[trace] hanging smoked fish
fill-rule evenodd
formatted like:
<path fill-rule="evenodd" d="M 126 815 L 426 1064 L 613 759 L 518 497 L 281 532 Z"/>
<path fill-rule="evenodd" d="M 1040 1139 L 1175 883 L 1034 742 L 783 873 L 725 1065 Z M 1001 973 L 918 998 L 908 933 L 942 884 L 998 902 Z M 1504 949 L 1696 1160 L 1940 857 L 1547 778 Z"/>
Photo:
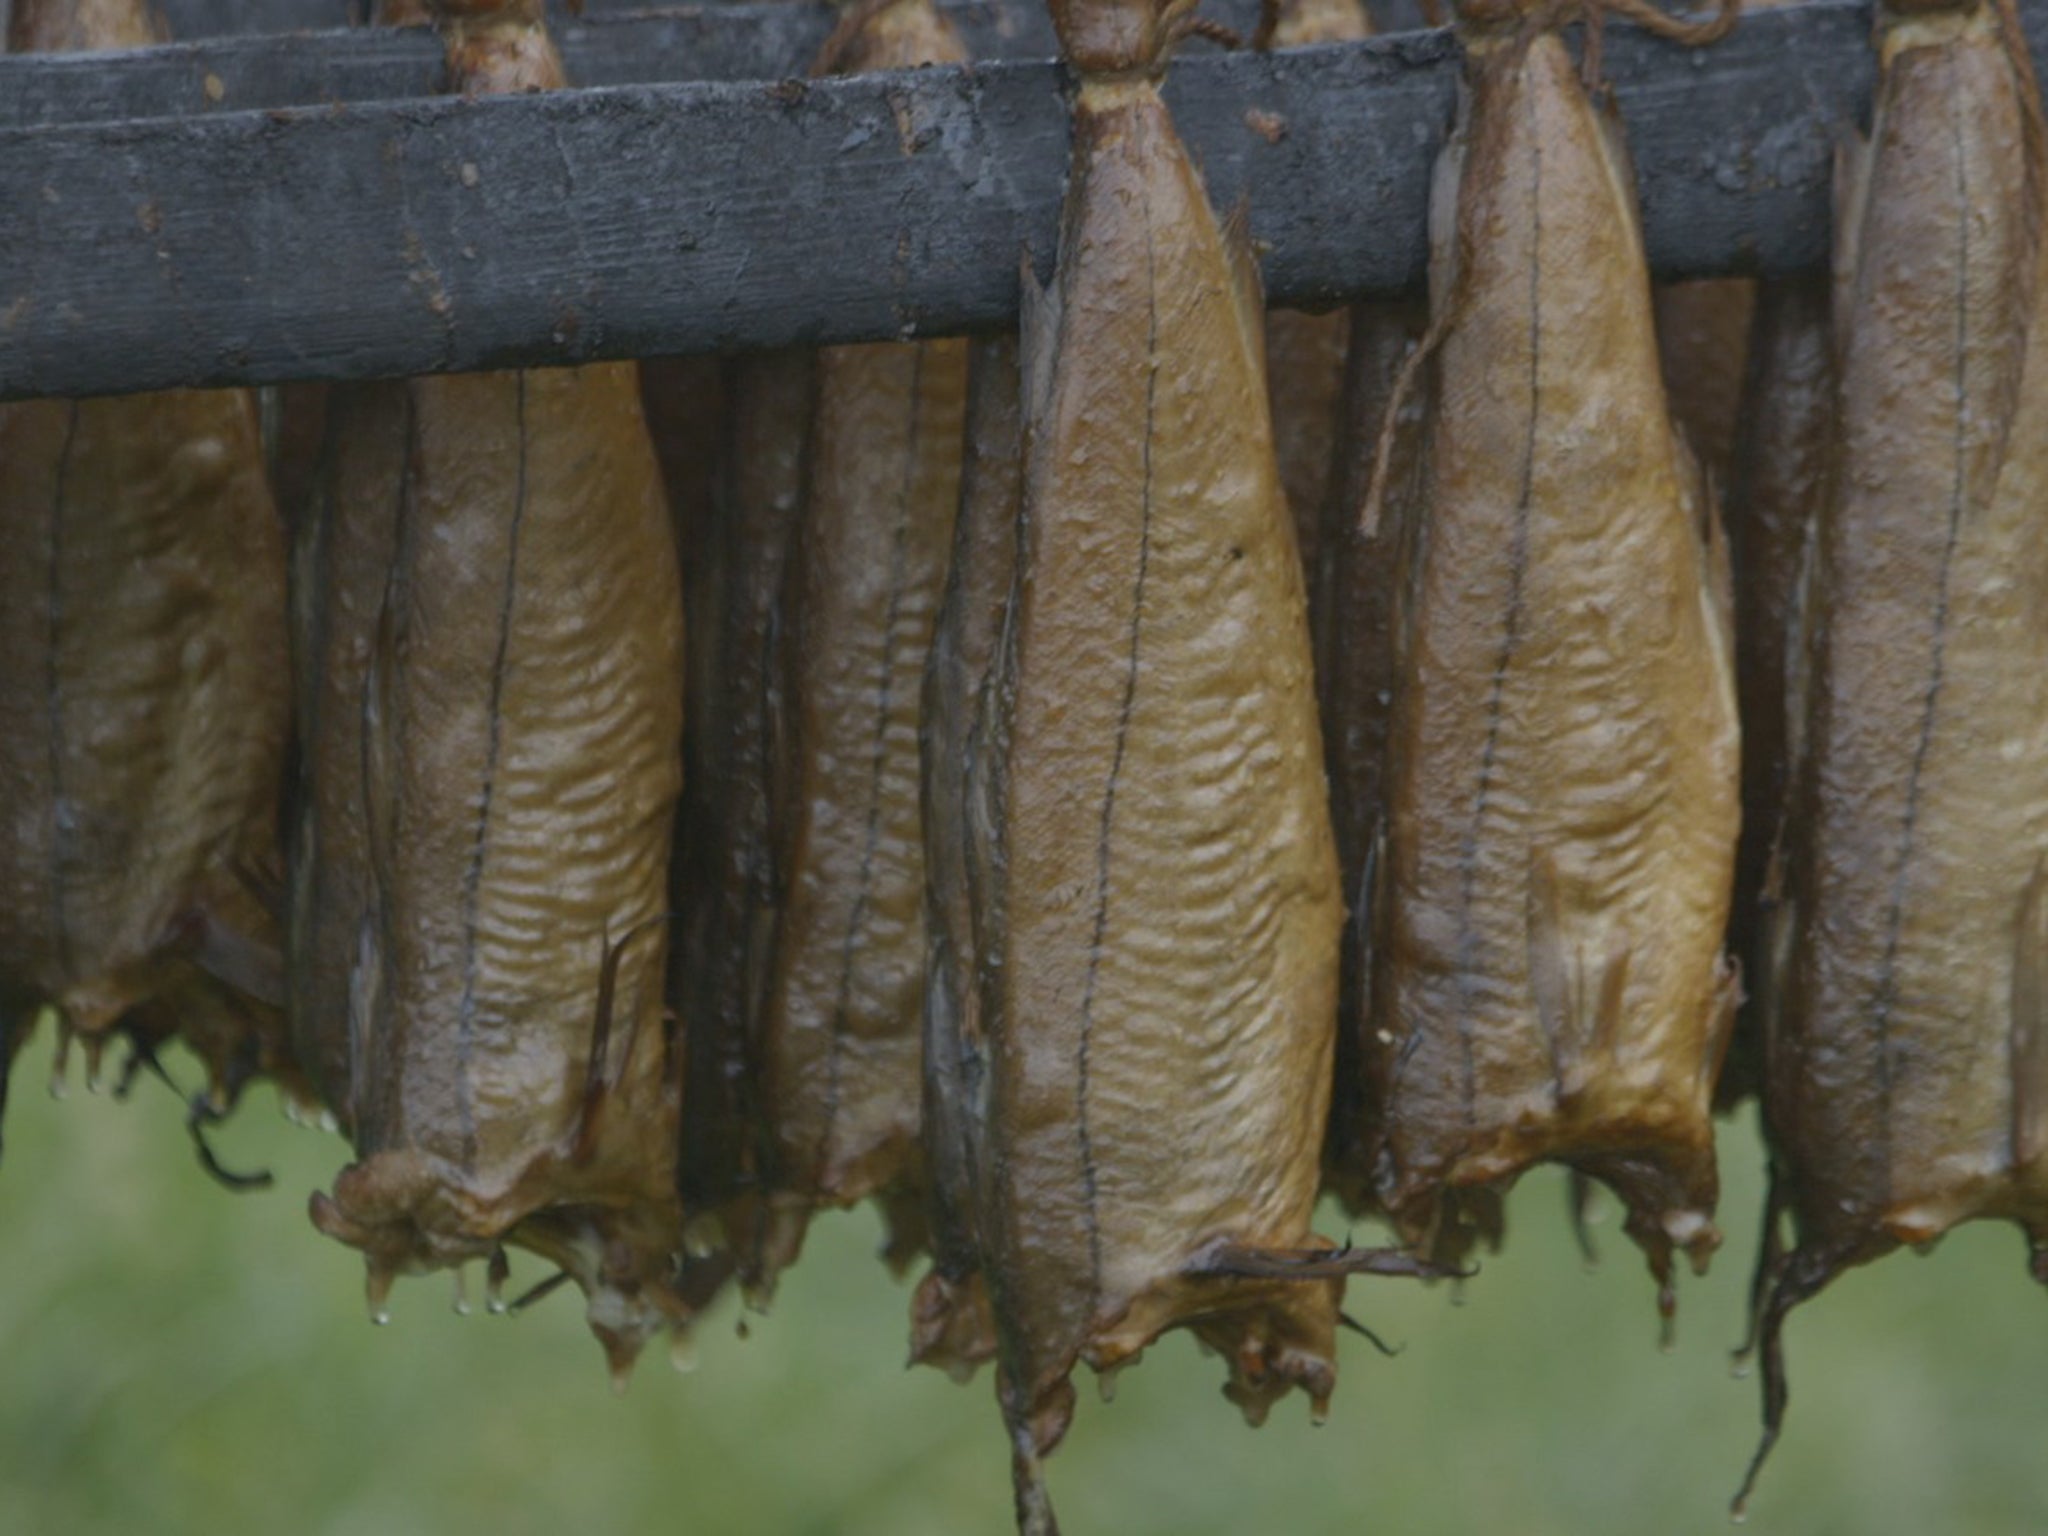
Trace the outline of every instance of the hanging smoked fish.
<path fill-rule="evenodd" d="M 1437 179 L 1427 452 L 1385 787 L 1384 915 L 1375 932 L 1373 1026 L 1364 1038 L 1378 1198 L 1406 1240 L 1447 1260 L 1498 1229 L 1500 1195 L 1525 1167 L 1551 1159 L 1610 1185 L 1628 1206 L 1628 1231 L 1647 1253 L 1668 1318 L 1674 1247 L 1702 1265 L 1714 1247 L 1717 1182 L 1709 1104 L 1738 989 L 1721 952 L 1738 824 L 1738 733 L 1721 561 L 1694 463 L 1669 423 L 1658 368 L 1632 174 L 1616 122 L 1591 99 L 1547 9 L 1491 0 L 1462 9 L 1467 85 Z M 1646 16 L 1660 31 L 1701 42 L 1724 31 L 1733 11 L 1698 29 Z"/>
<path fill-rule="evenodd" d="M 676 1088 L 663 1003 L 666 880 L 680 776 L 682 617 L 675 548 L 632 364 L 416 379 L 402 386 L 405 441 L 395 513 L 370 497 L 367 515 L 393 518 L 392 558 L 360 708 L 367 908 L 356 928 L 343 992 L 316 1001 L 347 1019 L 353 1163 L 312 1206 L 316 1226 L 365 1251 L 376 1314 L 395 1275 L 497 1258 L 502 1242 L 527 1247 L 558 1265 L 589 1294 L 589 1318 L 620 1380 L 648 1336 L 687 1321 L 692 1308 L 677 1288 L 682 1219 L 675 1195 Z M 561 85 L 561 72 L 535 0 L 437 5 L 453 87 L 475 94 Z"/>
<path fill-rule="evenodd" d="M 679 1182 L 693 1249 L 751 1251 L 759 1209 L 760 1164 L 757 1037 L 779 885 L 774 869 L 768 757 L 773 723 L 779 714 L 774 657 L 788 550 L 799 510 L 815 380 L 813 354 L 795 350 L 742 357 L 728 365 L 724 385 L 726 407 L 713 516 L 684 556 L 702 571 L 703 610 L 691 609 L 692 655 L 711 658 L 694 670 L 686 705 L 687 776 L 698 775 L 686 797 L 673 886 L 679 921 L 670 992 L 686 1025 Z"/>
<path fill-rule="evenodd" d="M 925 993 L 923 1135 L 930 1185 L 932 1267 L 913 1303 L 911 1359 L 941 1367 L 962 1381 L 997 1347 L 985 1289 L 977 1283 L 981 1251 L 975 1228 L 982 1191 L 977 1128 L 986 1114 L 987 1040 L 980 1009 L 988 979 L 976 945 L 990 892 L 987 829 L 974 826 L 968 798 L 988 776 L 1000 631 L 1014 581 L 1024 476 L 1019 354 L 1015 337 L 978 341 L 972 355 L 961 499 L 946 590 L 933 638 L 922 698 L 923 823 L 926 877 L 927 980 Z"/>
<path fill-rule="evenodd" d="M 1827 280 L 1815 276 L 1773 278 L 1758 287 L 1725 507 L 1733 580 L 1738 695 L 1743 723 L 1743 823 L 1737 861 L 1729 946 L 1740 961 L 1747 995 L 1716 1094 L 1724 1109 L 1757 1091 L 1773 967 L 1764 946 L 1778 892 L 1771 861 L 1803 720 L 1802 678 L 1805 581 L 1834 428 L 1834 377 Z"/>
<path fill-rule="evenodd" d="M 1403 574 L 1411 561 L 1423 431 L 1422 391 L 1396 396 L 1401 371 L 1426 331 L 1427 305 L 1417 301 L 1367 301 L 1353 307 L 1337 464 L 1325 515 L 1318 681 L 1333 825 L 1348 907 L 1342 947 L 1335 1077 L 1327 1143 L 1328 1183 L 1354 1212 L 1375 1210 L 1363 1066 L 1367 1032 L 1375 1028 L 1370 1005 L 1371 953 L 1383 853 L 1387 745 L 1402 627 Z M 1371 489 L 1383 458 L 1378 495 Z"/>
<path fill-rule="evenodd" d="M 819 355 L 804 499 L 789 559 L 781 653 L 782 713 L 773 768 L 776 862 L 783 895 L 760 1027 L 767 1215 L 744 1269 L 758 1296 L 796 1256 L 812 1209 L 879 1197 L 891 1224 L 889 1258 L 899 1265 L 924 1246 L 919 1128 L 925 952 L 918 735 L 920 682 L 945 579 L 960 479 L 968 343 L 953 340 L 826 349 Z M 961 42 L 929 0 L 868 0 L 848 10 L 813 73 L 895 69 L 965 61 Z"/>
<path fill-rule="evenodd" d="M 978 993 L 959 1053 L 981 1055 L 979 1089 L 964 1098 L 981 1283 L 956 1286 L 955 1307 L 992 1306 L 1024 1528 L 1053 1529 L 1038 1466 L 1068 1425 L 1077 1363 L 1111 1374 L 1167 1329 L 1186 1325 L 1227 1359 L 1230 1396 L 1254 1422 L 1296 1385 L 1320 1408 L 1334 1386 L 1333 1341 L 1345 1273 L 1422 1268 L 1402 1255 L 1335 1253 L 1310 1232 L 1330 1073 L 1341 905 L 1322 774 L 1302 580 L 1267 417 L 1258 285 L 1241 226 L 1225 238 L 1158 93 L 1165 58 L 1187 11 L 1142 0 L 1060 0 L 1051 7 L 1066 58 L 1078 75 L 1071 172 L 1053 288 L 1024 277 L 1022 406 L 1028 446 L 1015 567 L 965 768 L 966 878 Z M 977 1325 L 925 1314 L 926 1337 L 974 1337 Z"/>
<path fill-rule="evenodd" d="M 96 1081 L 104 1043 L 119 1031 L 150 1064 L 158 1041 L 174 1031 L 203 1056 L 210 1087 L 193 1102 L 194 1126 L 223 1112 L 253 1075 L 277 1076 L 290 1104 L 306 1094 L 285 1051 L 276 925 L 247 883 L 272 877 L 289 700 L 280 665 L 285 645 L 283 536 L 265 480 L 254 401 L 246 391 L 178 391 L 118 398 L 0 404 L 0 651 L 8 668 L 0 696 L 0 786 L 12 810 L 0 830 L 0 1070 L 41 1010 L 55 1010 L 64 1047 L 77 1038 Z M 11 50 L 137 47 L 161 40 L 143 0 L 15 0 L 8 39 Z"/>
<path fill-rule="evenodd" d="M 2034 1277 L 2048 1283 L 2048 361 L 2043 200 L 2048 151 L 2028 48 L 2009 5 L 1892 5 L 1879 13 L 1880 76 L 1870 141 L 1848 159 L 1838 197 L 1836 306 L 1840 412 L 1810 580 L 1803 734 L 1780 838 L 1782 900 L 1773 914 L 1764 1105 L 1773 1150 L 1772 1215 L 1790 1214 L 1795 1242 L 1781 1252 L 1774 1218 L 1762 1263 L 1765 1432 L 1750 1479 L 1779 1434 L 1788 1397 L 1780 1336 L 1787 1313 L 1846 1269 L 1905 1245 L 1926 1246 L 1969 1218 L 2010 1219 L 2026 1234 Z"/>
<path fill-rule="evenodd" d="M 292 786 L 288 854 L 288 1010 L 293 1048 L 341 1130 L 355 1137 L 357 1074 L 373 1069 L 360 1055 L 370 1044 L 360 1027 L 377 901 L 368 840 L 364 698 L 409 486 L 408 454 L 414 419 L 412 392 L 405 382 L 333 385 L 325 405 L 324 434 L 292 545 L 291 603 L 297 774 Z"/>

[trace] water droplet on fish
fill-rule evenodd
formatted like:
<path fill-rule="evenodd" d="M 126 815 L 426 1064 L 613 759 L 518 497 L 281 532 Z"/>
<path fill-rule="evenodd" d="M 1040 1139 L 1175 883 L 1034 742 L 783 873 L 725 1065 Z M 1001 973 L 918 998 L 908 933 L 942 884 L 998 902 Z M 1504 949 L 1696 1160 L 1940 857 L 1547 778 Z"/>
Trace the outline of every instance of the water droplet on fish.
<path fill-rule="evenodd" d="M 380 1327 L 389 1325 L 391 1319 L 388 1302 L 395 1276 L 394 1269 L 373 1262 L 367 1264 L 365 1285 L 367 1309 L 371 1322 Z"/>
<path fill-rule="evenodd" d="M 705 1260 L 720 1251 L 726 1244 L 726 1233 L 722 1219 L 714 1213 L 704 1213 L 691 1219 L 685 1226 L 683 1234 L 684 1253 L 691 1259 Z"/>
<path fill-rule="evenodd" d="M 669 1348 L 669 1359 L 671 1367 L 679 1374 L 691 1374 L 698 1368 L 699 1358 L 694 1337 L 690 1332 L 684 1329 L 677 1329 L 671 1332 Z"/>
<path fill-rule="evenodd" d="M 494 1249 L 487 1263 L 486 1280 L 486 1310 L 493 1315 L 506 1315 L 509 1309 L 503 1292 L 510 1276 L 509 1260 L 504 1249 L 499 1247 Z"/>

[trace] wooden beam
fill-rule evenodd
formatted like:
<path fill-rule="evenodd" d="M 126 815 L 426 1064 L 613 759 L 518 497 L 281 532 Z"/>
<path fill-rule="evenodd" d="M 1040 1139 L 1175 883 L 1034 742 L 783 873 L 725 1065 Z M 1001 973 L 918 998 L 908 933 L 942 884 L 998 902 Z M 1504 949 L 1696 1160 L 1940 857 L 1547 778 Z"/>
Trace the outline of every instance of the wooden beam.
<path fill-rule="evenodd" d="M 436 98 L 0 131 L 0 397 L 413 373 L 964 331 L 1014 320 L 1020 248 L 1049 259 L 1065 171 L 1067 124 L 1057 66 L 1022 62 L 810 83 L 631 86 L 477 101 Z M 1273 301 L 1304 306 L 1413 289 L 1423 277 L 1428 172 L 1452 114 L 1459 62 L 1448 34 L 1422 33 L 1277 55 L 1188 57 L 1175 64 L 1167 94 L 1220 207 L 1247 199 Z M 1669 277 L 1811 268 L 1826 259 L 1830 162 L 1836 139 L 1866 111 L 1872 76 L 1867 9 L 1841 0 L 1751 16 L 1726 43 L 1697 52 L 1611 26 L 1605 51 L 1636 161 L 1652 268 Z M 2024 0 L 2030 21 L 2048 11 L 2048 0 Z"/>
<path fill-rule="evenodd" d="M 180 32 L 169 46 L 107 54 L 0 56 L 0 129 L 405 98 L 435 94 L 441 86 L 441 48 L 431 32 L 421 28 L 259 32 L 241 27 L 230 33 Z M 555 27 L 569 77 L 581 87 L 725 80 L 771 80 L 803 75 L 834 24 L 831 6 L 795 0 L 632 9 L 616 4 Z M 1049 59 L 1057 53 L 1043 0 L 954 0 L 945 6 L 975 59 Z M 1250 24 L 1257 0 L 1209 0 L 1215 14 Z M 336 0 L 289 0 L 294 11 L 335 13 Z M 230 10 L 224 0 L 211 0 L 210 10 Z"/>

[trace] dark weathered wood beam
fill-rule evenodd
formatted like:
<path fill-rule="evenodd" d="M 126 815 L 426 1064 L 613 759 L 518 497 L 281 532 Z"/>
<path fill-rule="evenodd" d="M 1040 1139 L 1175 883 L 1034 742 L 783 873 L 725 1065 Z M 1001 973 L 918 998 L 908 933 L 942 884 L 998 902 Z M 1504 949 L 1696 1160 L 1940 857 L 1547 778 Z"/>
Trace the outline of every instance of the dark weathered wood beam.
<path fill-rule="evenodd" d="M 1049 257 L 1065 169 L 1067 127 L 1058 68 L 1037 62 L 788 85 L 719 83 L 611 88 L 486 101 L 414 100 L 0 131 L 0 396 L 398 374 L 967 330 L 1001 325 L 1015 317 L 1019 249 Z M 1450 37 L 1426 33 L 1273 56 L 1186 57 L 1174 69 L 1168 95 L 1220 206 L 1247 199 L 1273 301 L 1309 305 L 1414 288 L 1423 275 L 1428 171 L 1451 116 L 1459 58 Z M 1613 26 L 1605 52 L 1635 155 L 1652 267 L 1665 276 L 1809 268 L 1825 259 L 1832 145 L 1866 109 L 1872 73 L 1866 9 L 1839 0 L 1754 15 L 1724 44 L 1697 53 Z"/>
<path fill-rule="evenodd" d="M 176 33 L 181 40 L 160 48 L 102 55 L 0 56 L 0 129 L 107 120 L 393 99 L 434 94 L 441 86 L 441 49 L 427 29 L 364 28 L 313 32 Z M 816 0 L 790 0 L 632 9 L 593 2 L 581 20 L 565 20 L 554 28 L 571 80 L 579 86 L 780 79 L 803 73 L 834 25 L 832 9 Z M 1056 52 L 1043 0 L 952 0 L 946 7 L 976 59 L 1048 59 Z M 1257 0 L 1209 0 L 1216 14 L 1251 19 Z M 331 29 L 341 8 L 334 0 L 293 0 L 292 10 L 323 12 Z"/>

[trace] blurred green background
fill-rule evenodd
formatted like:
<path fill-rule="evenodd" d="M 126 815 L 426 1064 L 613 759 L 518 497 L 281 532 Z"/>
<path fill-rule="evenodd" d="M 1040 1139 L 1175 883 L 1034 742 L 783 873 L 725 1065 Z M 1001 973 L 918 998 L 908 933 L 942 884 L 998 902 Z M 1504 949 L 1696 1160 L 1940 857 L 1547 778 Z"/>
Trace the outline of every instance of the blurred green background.
<path fill-rule="evenodd" d="M 0 1180 L 0 1531 L 403 1534 L 410 1532 L 1002 1533 L 1010 1529 L 1006 1450 L 989 1387 L 903 1369 L 906 1293 L 871 1256 L 879 1226 L 866 1212 L 822 1220 L 772 1313 L 739 1339 L 729 1300 L 702 1329 L 695 1374 L 678 1378 L 651 1352 L 624 1399 L 614 1398 L 571 1291 L 516 1319 L 453 1316 L 445 1278 L 401 1283 L 389 1329 L 365 1322 L 358 1261 L 307 1225 L 304 1198 L 345 1160 L 339 1140 L 284 1124 L 262 1091 L 219 1138 L 224 1158 L 275 1170 L 276 1189 L 236 1197 L 208 1183 L 188 1152 L 172 1095 L 145 1082 L 129 1104 L 40 1094 L 41 1046 L 20 1063 Z M 1683 1288 L 1677 1353 L 1658 1353 L 1650 1284 L 1606 1207 L 1600 1271 L 1585 1273 L 1565 1227 L 1562 1179 L 1532 1175 L 1513 1201 L 1511 1242 L 1454 1306 L 1446 1288 L 1356 1281 L 1348 1307 L 1407 1350 L 1391 1361 L 1349 1339 L 1332 1422 L 1315 1430 L 1298 1398 L 1255 1433 L 1219 1397 L 1220 1367 L 1170 1335 L 1103 1407 L 1084 1381 L 1079 1421 L 1049 1470 L 1069 1536 L 1155 1532 L 1609 1533 L 1716 1531 L 1753 1439 L 1756 1383 L 1731 1379 L 1725 1350 L 1738 1334 L 1758 1196 L 1758 1142 L 1747 1118 L 1724 1134 L 1726 1246 L 1711 1278 Z M 1754 1506 L 1749 1529 L 1809 1533 L 2038 1532 L 2048 1525 L 2048 1327 L 2012 1231 L 1966 1228 L 1929 1261 L 1903 1255 L 1854 1274 L 1793 1320 L 1793 1422 Z"/>

